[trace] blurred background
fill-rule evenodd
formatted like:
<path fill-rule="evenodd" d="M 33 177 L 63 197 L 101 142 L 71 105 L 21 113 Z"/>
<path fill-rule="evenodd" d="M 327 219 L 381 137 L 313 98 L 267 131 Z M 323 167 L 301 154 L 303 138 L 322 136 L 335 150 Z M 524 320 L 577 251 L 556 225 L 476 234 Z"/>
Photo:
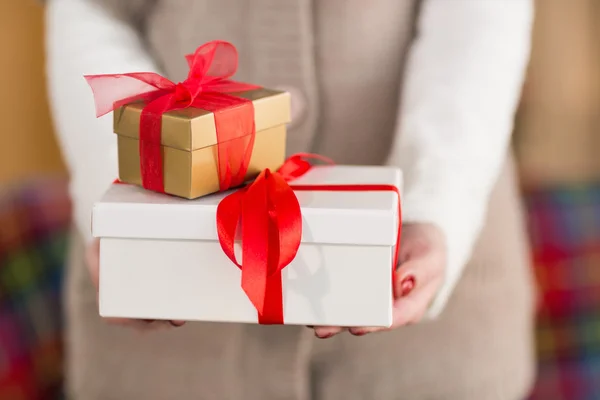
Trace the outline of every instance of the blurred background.
<path fill-rule="evenodd" d="M 600 226 L 600 93 L 600 2 L 596 0 L 538 0 L 532 58 L 515 129 L 514 146 L 518 159 L 539 287 L 539 308 L 537 330 L 539 367 L 538 380 L 530 399 L 557 400 L 600 399 Z M 60 299 L 60 285 L 65 256 L 70 210 L 66 183 L 68 178 L 53 134 L 45 92 L 43 49 L 43 8 L 32 0 L 18 1 L 0 0 L 0 103 L 0 278 L 0 399 L 15 400 L 60 399 L 62 360 Z"/>

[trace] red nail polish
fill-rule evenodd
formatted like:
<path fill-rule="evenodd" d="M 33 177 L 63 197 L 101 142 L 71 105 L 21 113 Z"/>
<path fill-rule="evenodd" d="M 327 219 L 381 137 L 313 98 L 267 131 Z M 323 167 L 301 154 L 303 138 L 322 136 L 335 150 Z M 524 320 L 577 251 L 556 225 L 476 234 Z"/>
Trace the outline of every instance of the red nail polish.
<path fill-rule="evenodd" d="M 403 279 L 400 285 L 400 295 L 402 296 L 406 296 L 414 289 L 415 285 L 415 280 L 414 276 L 411 275 Z"/>
<path fill-rule="evenodd" d="M 332 333 L 328 333 L 330 334 L 321 335 L 323 336 L 316 334 L 316 336 L 320 339 L 326 339 L 330 338 L 335 335 Z"/>
<path fill-rule="evenodd" d="M 366 335 L 368 333 L 365 331 L 360 331 L 356 332 L 351 332 L 351 334 L 355 336 L 360 336 L 358 337 Z"/>

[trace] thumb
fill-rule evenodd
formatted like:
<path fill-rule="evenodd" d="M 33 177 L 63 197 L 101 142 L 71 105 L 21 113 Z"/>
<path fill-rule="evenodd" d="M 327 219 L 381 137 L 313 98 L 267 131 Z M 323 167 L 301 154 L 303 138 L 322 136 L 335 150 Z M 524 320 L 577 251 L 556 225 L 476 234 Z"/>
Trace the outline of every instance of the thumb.
<path fill-rule="evenodd" d="M 399 263 L 402 264 L 412 259 L 424 258 L 429 253 L 441 242 L 440 233 L 438 229 L 432 225 L 424 224 L 408 224 L 403 226 L 402 233 L 402 240 L 400 245 L 399 258 Z"/>

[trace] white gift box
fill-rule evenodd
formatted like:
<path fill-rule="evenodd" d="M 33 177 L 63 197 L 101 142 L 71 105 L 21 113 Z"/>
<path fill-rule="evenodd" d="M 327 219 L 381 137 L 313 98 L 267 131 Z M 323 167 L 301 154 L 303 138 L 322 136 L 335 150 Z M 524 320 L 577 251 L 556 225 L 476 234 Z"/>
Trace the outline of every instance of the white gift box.
<path fill-rule="evenodd" d="M 93 213 L 93 236 L 100 238 L 100 314 L 105 317 L 173 320 L 258 323 L 257 312 L 241 287 L 241 271 L 225 255 L 218 241 L 216 226 L 216 208 L 225 193 L 189 200 L 155 193 L 130 185 L 114 184 L 95 206 Z M 291 325 L 362 326 L 390 326 L 392 322 L 392 262 L 398 230 L 398 196 L 392 191 L 371 191 L 339 192 L 314 190 L 296 192 L 302 211 L 302 242 L 296 258 L 282 271 L 284 321 Z M 326 166 L 316 167 L 292 183 L 299 185 L 328 184 L 388 184 L 401 188 L 402 176 L 398 169 L 386 167 Z"/>

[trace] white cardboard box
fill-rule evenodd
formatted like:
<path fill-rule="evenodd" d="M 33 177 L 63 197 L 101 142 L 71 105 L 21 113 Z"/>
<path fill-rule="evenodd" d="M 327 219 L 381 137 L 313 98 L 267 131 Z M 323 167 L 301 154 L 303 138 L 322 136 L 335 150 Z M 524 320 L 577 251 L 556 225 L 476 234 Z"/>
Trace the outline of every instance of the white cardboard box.
<path fill-rule="evenodd" d="M 93 210 L 93 236 L 100 238 L 100 314 L 105 317 L 257 323 L 257 313 L 241 286 L 241 272 L 224 254 L 217 239 L 216 224 L 216 206 L 227 193 L 217 194 L 195 200 L 187 200 L 146 191 L 135 186 L 118 184 L 112 186 Z M 302 242 L 296 258 L 282 272 L 285 323 L 295 325 L 375 326 L 390 326 L 392 321 L 392 298 L 391 265 L 398 227 L 398 212 L 397 197 L 393 192 L 352 192 L 296 191 L 302 210 L 303 229 Z M 401 188 L 402 178 L 399 169 L 383 167 L 327 166 L 314 168 L 292 184 L 392 184 Z"/>

